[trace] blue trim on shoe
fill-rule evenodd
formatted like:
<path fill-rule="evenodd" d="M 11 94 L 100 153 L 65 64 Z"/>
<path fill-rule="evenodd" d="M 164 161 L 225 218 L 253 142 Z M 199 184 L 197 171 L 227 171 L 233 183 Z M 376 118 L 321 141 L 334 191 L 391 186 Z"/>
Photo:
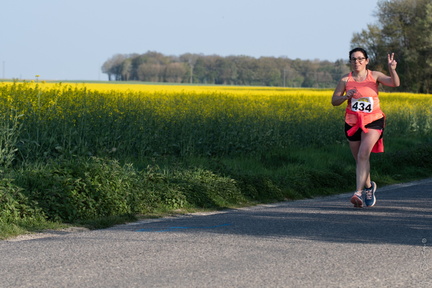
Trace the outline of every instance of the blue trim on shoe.
<path fill-rule="evenodd" d="M 375 205 L 376 203 L 376 198 L 375 194 L 377 187 L 375 182 L 373 181 L 371 181 L 371 186 L 370 188 L 366 188 L 364 189 L 365 195 L 365 204 L 367 207 L 371 207 Z"/>

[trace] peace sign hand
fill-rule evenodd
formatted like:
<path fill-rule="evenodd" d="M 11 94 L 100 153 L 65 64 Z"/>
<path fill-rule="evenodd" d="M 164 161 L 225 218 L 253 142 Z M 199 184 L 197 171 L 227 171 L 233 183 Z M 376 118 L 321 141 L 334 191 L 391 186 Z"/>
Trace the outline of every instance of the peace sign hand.
<path fill-rule="evenodd" d="M 395 70 L 397 65 L 397 61 L 394 58 L 394 53 L 390 53 L 392 54 L 388 54 L 388 63 L 389 69 Z"/>

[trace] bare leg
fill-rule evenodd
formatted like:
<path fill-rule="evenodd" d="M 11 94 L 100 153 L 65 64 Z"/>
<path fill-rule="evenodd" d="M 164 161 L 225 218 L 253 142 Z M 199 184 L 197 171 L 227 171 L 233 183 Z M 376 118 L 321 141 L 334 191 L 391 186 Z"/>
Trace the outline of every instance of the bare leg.
<path fill-rule="evenodd" d="M 371 187 L 370 170 L 370 157 L 371 151 L 373 147 L 378 140 L 381 134 L 381 130 L 369 129 L 369 132 L 367 133 L 362 132 L 362 136 L 361 141 L 350 141 L 350 148 L 354 158 L 356 162 L 356 191 L 362 191 L 366 187 Z"/>

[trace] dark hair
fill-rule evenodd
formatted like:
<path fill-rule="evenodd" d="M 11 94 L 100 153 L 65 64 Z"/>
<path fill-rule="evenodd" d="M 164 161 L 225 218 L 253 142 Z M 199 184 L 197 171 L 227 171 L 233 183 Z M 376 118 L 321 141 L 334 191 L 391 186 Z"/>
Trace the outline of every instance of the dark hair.
<path fill-rule="evenodd" d="M 356 48 L 352 49 L 349 53 L 349 59 L 351 59 L 351 55 L 355 52 L 361 52 L 367 60 L 368 58 L 368 56 L 366 51 L 362 48 Z"/>

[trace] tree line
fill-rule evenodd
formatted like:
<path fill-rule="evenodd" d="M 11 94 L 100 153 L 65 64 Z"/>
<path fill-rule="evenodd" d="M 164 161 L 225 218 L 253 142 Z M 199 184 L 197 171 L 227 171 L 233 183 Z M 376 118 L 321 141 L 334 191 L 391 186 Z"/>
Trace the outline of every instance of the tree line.
<path fill-rule="evenodd" d="M 294 87 L 334 88 L 342 75 L 349 72 L 348 59 L 348 50 L 346 60 L 341 59 L 334 62 L 329 61 L 290 59 L 286 57 L 264 57 L 256 58 L 248 56 L 226 56 L 194 54 L 188 53 L 178 56 L 167 56 L 154 51 L 149 51 L 143 54 L 117 54 L 106 61 L 102 67 L 102 72 L 107 74 L 110 81 L 134 81 L 209 84 Z M 397 71 L 401 79 L 401 86 L 397 90 L 418 93 L 431 93 L 432 87 L 432 4 L 431 0 L 379 0 L 375 16 L 379 21 L 374 24 L 368 24 L 366 29 L 354 34 L 351 41 L 351 48 L 360 47 L 367 49 L 370 60 L 368 68 L 388 73 L 386 65 L 387 54 L 394 51 L 398 65 Z"/>
<path fill-rule="evenodd" d="M 250 85 L 292 87 L 312 87 L 321 88 L 334 87 L 342 75 L 348 71 L 346 61 L 340 60 L 335 62 L 315 60 L 294 60 L 284 57 L 264 57 L 256 58 L 248 56 L 230 56 L 224 57 L 216 55 L 208 55 L 187 53 L 179 56 L 169 56 L 153 51 L 149 51 L 143 54 L 116 54 L 105 62 L 102 67 L 102 72 L 108 74 L 109 81 L 135 81 L 181 83 L 239 85 Z"/>

